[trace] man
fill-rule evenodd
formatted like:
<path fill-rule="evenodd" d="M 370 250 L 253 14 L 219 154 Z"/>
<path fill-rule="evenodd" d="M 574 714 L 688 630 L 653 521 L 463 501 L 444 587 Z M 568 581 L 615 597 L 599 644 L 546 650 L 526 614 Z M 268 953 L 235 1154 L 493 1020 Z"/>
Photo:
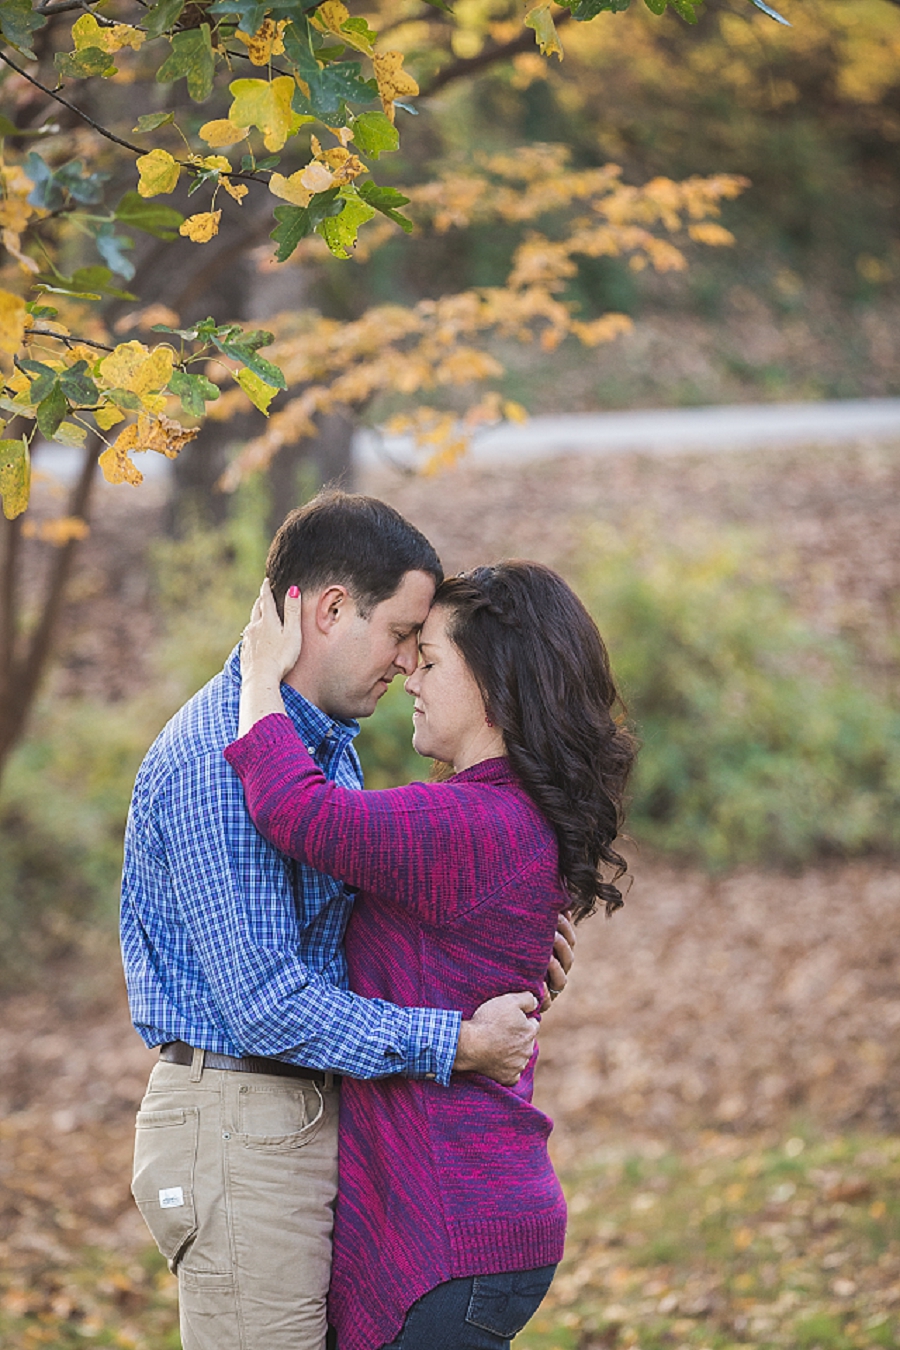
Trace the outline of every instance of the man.
<path fill-rule="evenodd" d="M 535 1031 L 532 995 L 511 993 L 484 1005 L 467 1022 L 453 1009 L 401 1008 L 348 993 L 342 939 L 352 900 L 341 884 L 279 854 L 258 835 L 245 812 L 242 788 L 221 753 L 237 732 L 240 675 L 237 649 L 221 672 L 180 711 L 157 738 L 138 775 L 128 823 L 123 884 L 122 947 L 133 1020 L 147 1046 L 163 1046 L 138 1117 L 133 1191 L 150 1230 L 177 1277 L 184 1350 L 319 1350 L 324 1340 L 332 1210 L 336 1187 L 337 1074 L 369 1079 L 399 1072 L 449 1085 L 451 1070 L 474 1070 L 513 1084 L 531 1055 Z M 344 786 L 363 786 L 352 738 L 397 673 L 410 674 L 417 663 L 416 638 L 443 572 L 430 543 L 392 508 L 373 499 L 330 491 L 288 517 L 271 546 L 266 571 L 279 604 L 291 585 L 303 590 L 303 651 L 283 687 L 287 712 L 328 778 Z"/>

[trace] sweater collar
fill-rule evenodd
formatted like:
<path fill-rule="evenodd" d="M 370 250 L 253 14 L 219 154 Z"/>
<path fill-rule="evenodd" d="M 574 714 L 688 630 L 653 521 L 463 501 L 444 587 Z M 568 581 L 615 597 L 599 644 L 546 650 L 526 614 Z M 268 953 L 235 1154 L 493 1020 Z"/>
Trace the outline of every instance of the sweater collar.
<path fill-rule="evenodd" d="M 454 775 L 450 781 L 455 782 L 487 782 L 499 784 L 504 784 L 514 782 L 515 778 L 507 756 L 486 759 Z"/>

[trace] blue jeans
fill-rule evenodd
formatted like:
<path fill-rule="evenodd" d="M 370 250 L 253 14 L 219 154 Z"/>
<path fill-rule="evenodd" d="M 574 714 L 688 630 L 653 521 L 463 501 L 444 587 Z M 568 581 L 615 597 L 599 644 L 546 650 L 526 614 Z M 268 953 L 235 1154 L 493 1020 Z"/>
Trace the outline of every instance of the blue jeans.
<path fill-rule="evenodd" d="M 411 1307 L 398 1337 L 381 1350 L 509 1350 L 511 1338 L 519 1333 L 534 1314 L 548 1291 L 556 1269 L 555 1264 L 535 1269 L 455 1279 L 440 1285 L 427 1293 Z"/>

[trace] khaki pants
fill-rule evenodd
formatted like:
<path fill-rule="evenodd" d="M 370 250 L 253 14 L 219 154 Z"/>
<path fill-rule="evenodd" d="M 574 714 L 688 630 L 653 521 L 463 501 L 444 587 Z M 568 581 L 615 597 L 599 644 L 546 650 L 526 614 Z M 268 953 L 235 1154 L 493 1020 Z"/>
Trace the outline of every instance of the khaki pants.
<path fill-rule="evenodd" d="M 137 1119 L 133 1194 L 154 1239 L 178 1279 L 181 1332 L 184 1350 L 323 1350 L 326 1331 L 326 1297 L 330 1274 L 333 1209 L 336 1195 L 338 1091 L 305 1080 L 159 1063 L 153 1070 Z"/>

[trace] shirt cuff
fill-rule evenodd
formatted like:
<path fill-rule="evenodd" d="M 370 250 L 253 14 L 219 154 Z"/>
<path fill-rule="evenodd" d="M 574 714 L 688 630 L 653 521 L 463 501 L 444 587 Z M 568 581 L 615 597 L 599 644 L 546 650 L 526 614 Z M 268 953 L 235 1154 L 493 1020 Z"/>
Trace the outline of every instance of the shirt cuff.
<path fill-rule="evenodd" d="M 429 1008 L 410 1008 L 405 1010 L 408 1020 L 406 1065 L 404 1071 L 407 1077 L 435 1081 L 444 1086 L 449 1085 L 457 1050 L 462 1018 L 461 1012 Z"/>

